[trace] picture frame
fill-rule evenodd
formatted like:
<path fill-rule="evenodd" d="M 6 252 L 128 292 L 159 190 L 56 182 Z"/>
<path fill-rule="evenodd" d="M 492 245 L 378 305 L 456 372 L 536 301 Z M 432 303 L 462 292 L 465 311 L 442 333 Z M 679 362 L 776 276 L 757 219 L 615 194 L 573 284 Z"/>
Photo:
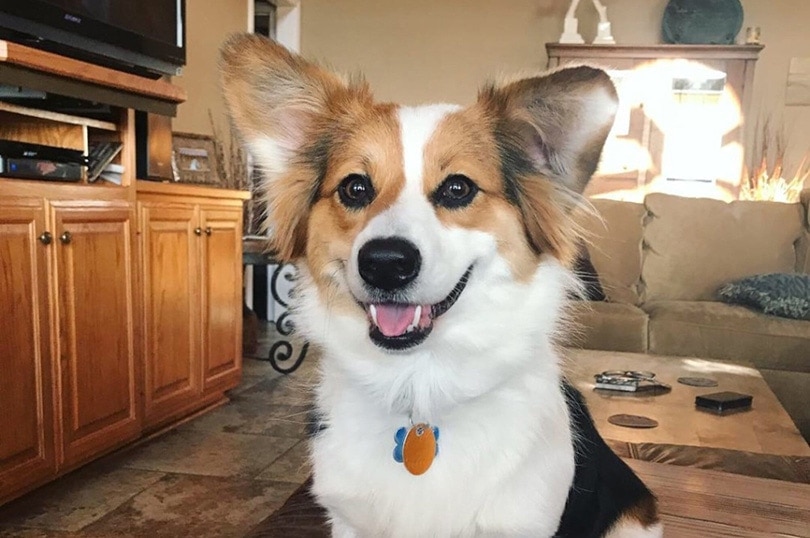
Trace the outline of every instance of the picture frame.
<path fill-rule="evenodd" d="M 222 179 L 219 174 L 220 166 L 214 140 L 212 136 L 190 133 L 173 132 L 172 143 L 173 171 L 175 182 L 216 186 L 220 186 Z"/>

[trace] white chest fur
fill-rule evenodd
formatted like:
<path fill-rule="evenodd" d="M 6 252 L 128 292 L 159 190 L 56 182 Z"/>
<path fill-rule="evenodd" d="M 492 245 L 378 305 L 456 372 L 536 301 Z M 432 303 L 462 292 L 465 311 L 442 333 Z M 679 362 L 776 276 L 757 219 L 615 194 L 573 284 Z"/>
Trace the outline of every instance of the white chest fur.
<path fill-rule="evenodd" d="M 407 417 L 374 411 L 359 393 L 342 384 L 339 376 L 326 376 L 320 391 L 322 409 L 327 409 L 329 427 L 313 441 L 315 493 L 346 535 L 403 537 L 418 536 L 549 536 L 556 530 L 574 474 L 574 458 L 567 409 L 556 379 L 550 379 L 547 375 L 528 375 L 434 419 L 441 429 L 440 453 L 425 475 L 414 476 L 393 459 L 394 433 L 407 422 Z"/>

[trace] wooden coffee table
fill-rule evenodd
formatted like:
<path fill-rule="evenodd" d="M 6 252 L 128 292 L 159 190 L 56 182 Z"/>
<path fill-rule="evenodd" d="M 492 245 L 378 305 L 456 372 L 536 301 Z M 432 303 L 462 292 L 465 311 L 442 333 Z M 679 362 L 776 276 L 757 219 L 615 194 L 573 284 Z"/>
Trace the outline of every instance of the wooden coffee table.
<path fill-rule="evenodd" d="M 565 351 L 566 361 L 563 366 L 570 381 L 585 397 L 597 427 L 604 438 L 633 443 L 661 443 L 730 449 L 765 454 L 789 456 L 810 456 L 810 448 L 772 391 L 756 369 L 747 366 L 695 358 L 668 357 L 640 354 L 571 349 Z M 656 378 L 672 387 L 672 392 L 658 395 L 636 395 L 594 390 L 594 375 L 605 370 L 642 370 L 655 372 Z M 719 391 L 731 391 L 753 395 L 753 410 L 725 416 L 719 416 L 695 409 L 695 396 Z M 651 429 L 634 429 L 613 425 L 606 420 L 613 414 L 642 415 L 656 420 L 660 425 Z M 718 381 L 718 387 L 704 388 L 683 385 L 677 382 L 678 377 L 708 377 Z"/>

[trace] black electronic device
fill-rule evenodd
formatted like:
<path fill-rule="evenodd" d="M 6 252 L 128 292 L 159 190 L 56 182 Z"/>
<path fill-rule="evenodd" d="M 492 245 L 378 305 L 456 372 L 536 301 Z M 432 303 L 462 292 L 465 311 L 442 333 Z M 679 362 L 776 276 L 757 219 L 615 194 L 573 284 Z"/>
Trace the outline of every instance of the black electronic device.
<path fill-rule="evenodd" d="M 28 159 L 52 161 L 62 163 L 71 163 L 79 165 L 85 165 L 86 159 L 82 151 L 72 149 L 8 140 L 0 139 L 0 156 L 9 159 Z"/>
<path fill-rule="evenodd" d="M 698 409 L 722 415 L 744 411 L 751 409 L 753 397 L 750 395 L 727 391 L 714 393 L 698 396 L 696 397 L 695 404 Z"/>
<path fill-rule="evenodd" d="M 106 66 L 156 78 L 163 75 L 178 75 L 186 61 L 185 40 L 185 0 L 0 0 L 0 38 Z"/>
<path fill-rule="evenodd" d="M 79 164 L 61 162 L 35 158 L 6 158 L 0 155 L 0 177 L 4 177 L 20 179 L 30 179 L 54 181 L 65 181 L 76 182 L 82 179 L 84 167 Z"/>

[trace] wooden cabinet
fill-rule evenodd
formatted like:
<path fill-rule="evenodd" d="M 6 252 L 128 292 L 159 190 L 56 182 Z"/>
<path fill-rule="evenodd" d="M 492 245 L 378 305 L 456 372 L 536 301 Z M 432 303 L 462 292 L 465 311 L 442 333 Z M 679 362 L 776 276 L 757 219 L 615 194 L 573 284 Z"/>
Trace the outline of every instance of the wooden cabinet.
<path fill-rule="evenodd" d="M 205 235 L 201 259 L 203 333 L 203 384 L 206 391 L 230 388 L 238 382 L 241 370 L 242 347 L 242 208 L 237 211 L 207 206 L 201 209 L 201 225 Z"/>
<path fill-rule="evenodd" d="M 54 224 L 59 322 L 59 368 L 61 380 L 62 450 L 60 461 L 70 466 L 137 436 L 139 431 L 135 390 L 136 381 L 133 324 L 133 288 L 131 237 L 132 211 L 128 206 L 112 207 L 88 207 L 68 202 L 54 203 Z"/>
<path fill-rule="evenodd" d="M 0 499 L 21 489 L 21 485 L 41 480 L 55 473 L 56 467 L 54 442 L 53 369 L 50 326 L 49 261 L 49 250 L 53 248 L 51 235 L 46 235 L 46 215 L 42 200 L 21 200 L 14 202 L 0 200 L 0 319 L 2 323 L 0 334 L 0 454 Z"/>
<path fill-rule="evenodd" d="M 242 263 L 241 259 L 242 195 L 235 199 L 228 197 L 227 191 L 209 192 L 207 199 L 185 186 L 154 184 L 143 184 L 138 186 L 141 272 L 144 287 L 142 324 L 144 328 L 144 414 L 146 426 L 150 428 L 159 426 L 221 397 L 222 392 L 236 386 L 241 374 L 242 320 Z"/>
<path fill-rule="evenodd" d="M 601 66 L 610 72 L 619 94 L 620 104 L 616 121 L 604 149 L 600 167 L 586 190 L 586 195 L 596 195 L 639 202 L 649 192 L 665 192 L 686 196 L 714 197 L 727 200 L 736 199 L 739 192 L 744 160 L 744 130 L 750 117 L 755 65 L 762 45 L 585 45 L 550 43 L 546 45 L 550 68 L 570 63 L 584 63 Z"/>
<path fill-rule="evenodd" d="M 0 341 L 0 440 L 0 502 L 11 492 L 70 468 L 138 436 L 140 428 L 135 386 L 136 370 L 134 347 L 131 206 L 126 201 L 112 202 L 51 200 L 40 198 L 11 198 L 0 203 L 0 312 L 3 322 Z"/>
<path fill-rule="evenodd" d="M 158 204 L 140 203 L 139 209 L 143 296 L 144 412 L 147 423 L 157 423 L 180 411 L 200 395 L 201 346 L 199 332 L 200 301 L 199 264 L 201 236 L 195 234 L 197 216 L 193 206 L 162 207 Z"/>
<path fill-rule="evenodd" d="M 200 197 L 193 187 L 168 186 L 172 195 L 155 194 L 165 188 L 159 184 L 144 186 L 135 213 L 132 202 L 119 196 L 104 200 L 72 200 L 72 192 L 52 191 L 53 197 L 12 197 L 16 184 L 0 183 L 0 370 L 0 503 L 144 434 L 224 399 L 223 392 L 237 385 L 241 374 L 242 320 L 241 207 L 247 193 L 207 189 L 208 197 Z M 37 185 L 33 192 L 48 193 Z"/>

